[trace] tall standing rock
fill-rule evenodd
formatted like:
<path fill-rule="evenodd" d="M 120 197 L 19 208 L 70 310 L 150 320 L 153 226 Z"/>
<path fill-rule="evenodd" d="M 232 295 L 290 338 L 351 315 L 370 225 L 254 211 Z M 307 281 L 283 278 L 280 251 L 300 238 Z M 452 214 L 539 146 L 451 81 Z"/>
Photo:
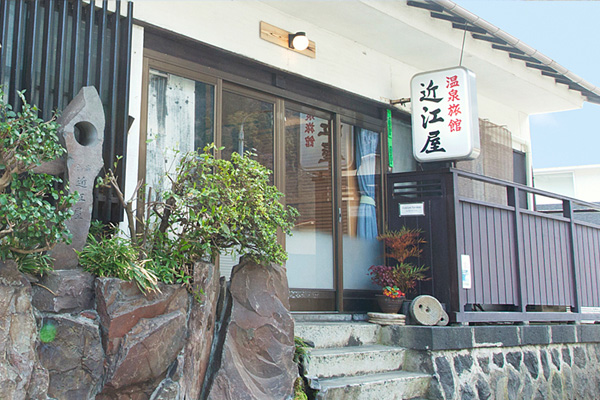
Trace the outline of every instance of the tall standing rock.
<path fill-rule="evenodd" d="M 68 245 L 62 243 L 55 246 L 52 252 L 52 256 L 55 260 L 54 265 L 56 269 L 71 269 L 78 266 L 78 258 L 74 250 L 81 251 L 86 241 L 90 226 L 93 203 L 93 190 L 96 177 L 103 165 L 102 152 L 104 136 L 105 118 L 101 100 L 95 88 L 90 86 L 83 87 L 62 113 L 59 119 L 61 138 L 64 142 L 67 150 L 66 170 L 70 193 L 77 191 L 79 195 L 79 200 L 72 208 L 74 213 L 67 225 L 73 236 L 72 244 Z M 42 169 L 36 169 L 37 172 L 55 173 L 61 171 L 45 171 L 42 164 Z"/>
<path fill-rule="evenodd" d="M 31 303 L 31 287 L 29 282 L 17 269 L 16 264 L 12 261 L 0 262 L 0 399 L 9 399 L 13 400 L 46 398 L 46 391 L 48 387 L 48 373 L 39 363 L 36 351 L 37 341 L 37 327 Z"/>
<path fill-rule="evenodd" d="M 182 398 L 195 399 L 199 398 L 209 362 L 216 320 L 217 305 L 220 286 L 219 281 L 219 270 L 214 264 L 199 262 L 194 265 L 194 289 L 195 295 L 192 301 L 188 324 L 189 335 L 184 350 L 184 360 L 183 375 L 181 379 L 181 386 Z"/>
<path fill-rule="evenodd" d="M 297 368 L 293 361 L 294 345 L 293 320 L 289 311 L 289 291 L 284 267 L 272 264 L 264 267 L 247 259 L 233 269 L 231 280 L 230 291 L 232 299 L 231 314 L 222 349 L 213 356 L 218 367 L 211 379 L 207 397 L 212 400 L 229 399 L 241 400 L 248 399 L 285 399 L 291 396 L 294 379 L 297 375 Z"/>

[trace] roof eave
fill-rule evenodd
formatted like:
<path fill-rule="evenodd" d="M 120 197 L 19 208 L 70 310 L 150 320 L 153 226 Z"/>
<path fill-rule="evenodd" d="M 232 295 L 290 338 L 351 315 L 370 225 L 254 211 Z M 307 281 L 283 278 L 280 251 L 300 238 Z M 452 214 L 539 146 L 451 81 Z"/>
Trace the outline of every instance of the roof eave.
<path fill-rule="evenodd" d="M 568 85 L 570 89 L 580 92 L 585 101 L 596 104 L 600 104 L 600 88 L 588 82 L 550 58 L 511 35 L 458 5 L 452 1 L 448 0 L 425 0 L 429 3 L 433 3 L 441 7 L 449 13 L 463 19 L 472 25 L 485 31 L 490 35 L 506 43 L 517 51 L 518 54 L 522 53 L 524 57 L 529 57 L 535 59 L 538 63 L 547 67 L 557 72 L 540 71 L 545 75 L 550 76 L 555 78 L 557 82 L 563 83 Z M 527 65 L 530 68 L 535 66 Z"/>

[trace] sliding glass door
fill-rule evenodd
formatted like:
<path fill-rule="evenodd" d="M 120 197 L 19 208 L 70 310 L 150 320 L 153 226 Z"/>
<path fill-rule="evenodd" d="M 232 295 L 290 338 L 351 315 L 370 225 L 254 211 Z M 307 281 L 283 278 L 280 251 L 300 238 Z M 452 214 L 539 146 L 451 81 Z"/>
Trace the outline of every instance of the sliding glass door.
<path fill-rule="evenodd" d="M 347 123 L 341 122 L 335 130 L 335 116 L 296 106 L 287 106 L 285 114 L 285 193 L 286 203 L 297 208 L 300 214 L 292 235 L 286 238 L 286 247 L 289 257 L 287 264 L 288 279 L 292 295 L 291 304 L 293 310 L 339 310 L 344 307 L 343 295 L 375 289 L 368 276 L 368 266 L 383 262 L 381 243 L 376 239 L 381 228 L 382 205 L 381 192 L 381 146 L 379 133 Z"/>
<path fill-rule="evenodd" d="M 147 118 L 143 123 L 145 136 L 140 142 L 140 176 L 152 190 L 152 197 L 168 186 L 166 175 L 174 172 L 180 155 L 190 150 L 200 149 L 213 141 L 220 149 L 217 156 L 228 160 L 233 153 L 253 152 L 260 163 L 273 171 L 272 182 L 284 193 L 283 202 L 298 209 L 299 215 L 291 236 L 281 237 L 289 256 L 286 265 L 291 296 L 290 303 L 293 310 L 320 311 L 342 310 L 349 299 L 356 306 L 358 293 L 364 299 L 372 297 L 368 267 L 383 262 L 380 242 L 376 239 L 382 228 L 383 202 L 382 197 L 381 136 L 376 121 L 346 119 L 340 114 L 308 106 L 310 99 L 301 104 L 199 73 L 195 64 L 152 59 L 147 61 L 145 76 Z M 223 253 L 219 259 L 221 275 L 229 278 L 237 258 Z"/>
<path fill-rule="evenodd" d="M 275 132 L 274 127 L 275 101 L 266 96 L 260 96 L 256 93 L 247 91 L 224 90 L 222 98 L 222 111 L 220 145 L 223 149 L 221 151 L 221 158 L 230 159 L 232 153 L 236 152 L 240 154 L 250 151 L 256 154 L 256 160 L 273 172 L 274 168 L 274 142 Z M 222 254 L 219 258 L 220 271 L 222 276 L 230 277 L 232 268 L 239 263 L 239 258 L 234 254 Z M 274 183 L 274 176 L 271 174 L 271 183 Z"/>
<path fill-rule="evenodd" d="M 323 303 L 321 307 L 330 308 L 335 297 L 334 265 L 333 168 L 331 145 L 333 121 L 328 115 L 305 109 L 301 111 L 288 108 L 285 113 L 285 200 L 287 205 L 295 207 L 300 213 L 292 235 L 286 238 L 286 247 L 289 257 L 287 264 L 288 280 L 290 288 L 301 289 L 296 291 L 300 298 L 305 298 L 298 307 L 310 309 L 315 306 L 310 302 Z M 308 291 L 313 291 L 313 295 L 308 295 Z"/>
<path fill-rule="evenodd" d="M 353 125 L 343 123 L 341 127 L 342 149 L 341 181 L 342 199 L 342 249 L 344 267 L 343 272 L 343 287 L 345 291 L 362 291 L 378 288 L 371 283 L 367 271 L 371 265 L 384 263 L 381 242 L 376 239 L 381 229 L 382 204 L 381 193 L 381 146 L 379 133 Z"/>

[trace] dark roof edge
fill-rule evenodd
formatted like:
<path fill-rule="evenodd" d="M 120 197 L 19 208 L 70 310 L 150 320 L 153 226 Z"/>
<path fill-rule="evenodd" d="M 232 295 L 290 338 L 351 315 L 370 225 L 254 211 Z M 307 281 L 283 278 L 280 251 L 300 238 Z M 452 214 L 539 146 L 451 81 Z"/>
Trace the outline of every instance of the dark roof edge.
<path fill-rule="evenodd" d="M 596 104 L 600 104 L 600 88 L 586 81 L 582 78 L 543 54 L 511 35 L 458 5 L 452 1 L 448 0 L 428 0 L 428 2 L 434 3 L 442 7 L 450 13 L 464 19 L 473 25 L 483 29 L 493 36 L 499 38 L 528 56 L 536 59 L 541 63 L 553 69 L 569 80 L 585 89 L 585 91 L 580 91 L 587 101 Z"/>

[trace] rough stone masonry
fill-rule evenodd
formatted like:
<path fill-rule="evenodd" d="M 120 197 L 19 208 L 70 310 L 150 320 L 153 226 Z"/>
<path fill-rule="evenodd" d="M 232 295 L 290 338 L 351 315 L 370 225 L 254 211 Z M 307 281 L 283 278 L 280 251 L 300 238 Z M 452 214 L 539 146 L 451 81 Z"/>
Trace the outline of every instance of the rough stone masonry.
<path fill-rule="evenodd" d="M 597 399 L 600 389 L 600 325 L 594 324 L 570 325 L 511 325 L 483 326 L 425 327 L 412 326 L 400 327 L 383 327 L 381 342 L 408 348 L 404 369 L 429 373 L 433 375 L 428 398 L 433 399 L 550 399 Z"/>

